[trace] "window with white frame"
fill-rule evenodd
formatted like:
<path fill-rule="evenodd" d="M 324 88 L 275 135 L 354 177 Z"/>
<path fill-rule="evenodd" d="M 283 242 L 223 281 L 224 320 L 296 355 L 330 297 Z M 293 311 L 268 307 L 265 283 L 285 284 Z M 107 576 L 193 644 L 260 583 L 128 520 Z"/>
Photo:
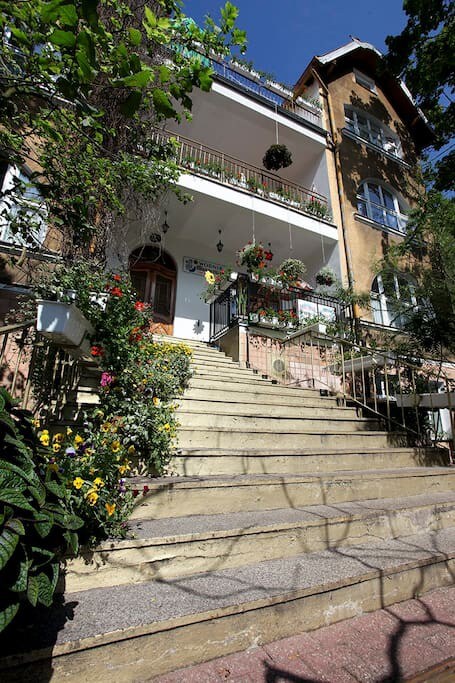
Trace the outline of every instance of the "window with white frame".
<path fill-rule="evenodd" d="M 345 107 L 345 117 L 346 129 L 358 137 L 380 148 L 385 152 L 399 158 L 403 157 L 401 144 L 399 138 L 388 128 L 372 117 L 355 109 L 349 107 Z"/>
<path fill-rule="evenodd" d="M 374 79 L 373 79 L 362 72 L 354 68 L 354 74 L 355 80 L 358 84 L 367 89 L 371 92 L 376 94 L 376 88 Z"/>
<path fill-rule="evenodd" d="M 377 223 L 405 234 L 408 219 L 397 195 L 390 190 L 375 182 L 369 181 L 365 181 L 360 184 L 357 194 L 357 210 L 360 215 L 368 218 Z"/>
<path fill-rule="evenodd" d="M 23 246 L 42 246 L 47 230 L 47 213 L 45 204 L 39 189 L 33 184 L 26 172 L 16 166 L 8 166 L 2 183 L 0 201 L 0 240 Z"/>
<path fill-rule="evenodd" d="M 403 328 L 407 320 L 406 310 L 410 310 L 415 309 L 418 305 L 415 282 L 411 277 L 398 273 L 381 273 L 374 278 L 371 289 L 371 305 L 374 322 L 381 325 L 398 328 Z"/>

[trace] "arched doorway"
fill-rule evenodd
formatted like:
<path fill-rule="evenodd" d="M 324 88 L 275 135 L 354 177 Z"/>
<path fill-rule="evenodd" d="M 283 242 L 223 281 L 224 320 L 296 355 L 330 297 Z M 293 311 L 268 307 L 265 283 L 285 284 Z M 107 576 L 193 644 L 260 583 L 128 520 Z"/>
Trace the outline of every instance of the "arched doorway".
<path fill-rule="evenodd" d="M 130 259 L 130 271 L 132 282 L 140 300 L 151 304 L 153 313 L 152 331 L 161 334 L 172 335 L 175 307 L 177 269 L 174 261 L 170 255 L 154 246 L 145 246 L 132 252 Z"/>

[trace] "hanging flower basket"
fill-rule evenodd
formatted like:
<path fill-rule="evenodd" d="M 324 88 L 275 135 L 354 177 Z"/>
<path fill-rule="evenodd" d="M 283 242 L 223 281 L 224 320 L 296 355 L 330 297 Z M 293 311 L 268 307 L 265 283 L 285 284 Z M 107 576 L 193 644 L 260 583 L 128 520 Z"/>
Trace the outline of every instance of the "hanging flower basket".
<path fill-rule="evenodd" d="M 286 168 L 292 164 L 292 155 L 288 148 L 285 145 L 273 144 L 266 152 L 263 158 L 263 166 L 268 170 L 274 170 L 276 171 L 282 168 Z"/>
<path fill-rule="evenodd" d="M 317 273 L 315 278 L 318 285 L 331 287 L 337 280 L 335 272 L 329 267 L 324 267 Z"/>
<path fill-rule="evenodd" d="M 37 331 L 49 339 L 54 343 L 66 347 L 76 347 L 80 346 L 86 335 L 94 333 L 93 327 L 77 307 L 71 303 L 66 303 L 59 301 L 37 300 Z"/>

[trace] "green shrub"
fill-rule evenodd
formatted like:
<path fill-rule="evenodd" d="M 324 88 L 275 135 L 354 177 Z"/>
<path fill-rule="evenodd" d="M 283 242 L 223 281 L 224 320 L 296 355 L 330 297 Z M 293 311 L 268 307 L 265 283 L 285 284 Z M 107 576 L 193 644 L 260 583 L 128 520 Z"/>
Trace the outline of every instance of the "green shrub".
<path fill-rule="evenodd" d="M 0 632 L 16 617 L 22 604 L 51 606 L 58 578 L 60 556 L 69 549 L 75 553 L 78 548 L 78 533 L 83 521 L 73 513 L 71 495 L 64 478 L 58 467 L 50 466 L 35 435 L 30 416 L 15 407 L 13 400 L 4 388 L 0 389 Z"/>

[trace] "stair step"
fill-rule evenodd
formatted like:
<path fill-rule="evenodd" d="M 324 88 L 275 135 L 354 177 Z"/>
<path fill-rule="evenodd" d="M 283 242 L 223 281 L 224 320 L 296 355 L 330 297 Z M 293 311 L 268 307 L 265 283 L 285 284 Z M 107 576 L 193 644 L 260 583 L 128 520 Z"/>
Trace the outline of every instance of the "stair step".
<path fill-rule="evenodd" d="M 303 398 L 320 398 L 320 390 L 304 388 L 297 388 L 280 385 L 269 380 L 255 377 L 240 380 L 232 379 L 221 379 L 207 374 L 203 376 L 197 375 L 192 378 L 189 384 L 189 388 L 203 388 L 212 391 L 221 389 L 225 391 L 233 391 L 241 393 L 250 392 L 280 396 L 291 396 Z"/>
<path fill-rule="evenodd" d="M 285 416 L 236 414 L 231 413 L 227 410 L 215 414 L 179 408 L 177 412 L 177 418 L 179 422 L 180 428 L 187 427 L 187 428 L 202 427 L 209 429 L 227 429 L 244 431 L 259 430 L 264 434 L 273 433 L 281 433 L 314 431 L 328 433 L 333 432 L 344 432 L 379 431 L 379 425 L 377 419 L 363 418 L 358 418 L 354 416 L 332 417 L 328 420 L 326 416 L 303 416 L 297 417 Z M 331 432 L 327 431 L 327 424 Z"/>
<path fill-rule="evenodd" d="M 184 393 L 183 399 L 191 400 L 195 399 L 228 404 L 237 403 L 245 403 L 263 405 L 293 406 L 310 407 L 341 408 L 345 410 L 353 410 L 339 404 L 335 396 L 322 396 L 316 391 L 299 389 L 295 390 L 285 388 L 278 385 L 264 384 L 259 387 L 248 386 L 247 390 L 238 391 L 232 388 L 226 388 L 226 382 L 218 382 L 216 388 L 213 383 L 194 378 Z M 268 391 L 269 387 L 274 390 Z"/>
<path fill-rule="evenodd" d="M 3 683 L 49 680 L 50 665 L 54 682 L 80 683 L 90 670 L 90 681 L 105 681 L 107 672 L 116 683 L 146 680 L 190 664 L 205 661 L 259 644 L 311 630 L 402 601 L 436 588 L 452 584 L 455 567 L 455 528 L 425 533 L 363 545 L 323 551 L 165 581 L 155 581 L 69 593 L 67 597 L 68 606 L 59 606 L 41 613 L 32 626 L 12 638 L 4 650 L 10 654 L 0 660 Z M 69 606 L 74 616 L 67 619 Z M 52 665 L 48 658 L 52 650 Z"/>
<path fill-rule="evenodd" d="M 130 480 L 131 487 L 141 488 L 145 482 L 149 488 L 147 495 L 138 497 L 131 519 L 154 519 L 192 515 L 264 510 L 377 499 L 397 496 L 409 496 L 453 490 L 455 483 L 455 470 L 443 467 L 413 468 L 344 471 L 332 473 L 308 473 L 296 475 L 270 474 L 238 475 L 224 475 L 200 477 L 166 477 L 155 479 L 134 478 Z"/>
<path fill-rule="evenodd" d="M 324 449 L 302 449 L 285 451 L 285 449 L 204 449 L 191 448 L 179 450 L 172 458 L 171 465 L 173 473 L 184 476 L 234 475 L 247 474 L 302 474 L 308 472 L 327 472 L 389 468 L 415 467 L 420 465 L 427 466 L 444 466 L 448 464 L 447 452 L 435 449 L 405 448 L 389 448 L 353 450 L 347 449 L 328 450 Z"/>
<path fill-rule="evenodd" d="M 215 401 L 207 396 L 203 399 L 195 398 L 186 398 L 186 391 L 184 397 L 178 399 L 179 411 L 212 415 L 234 415 L 285 418 L 309 417 L 314 418 L 320 417 L 327 420 L 350 419 L 357 419 L 357 413 L 355 408 L 342 407 L 323 399 L 324 403 L 320 406 L 310 405 L 287 405 L 250 402 L 246 401 L 242 402 Z"/>
<path fill-rule="evenodd" d="M 155 520 L 140 520 L 129 525 L 134 538 L 113 543 L 109 541 L 73 560 L 67 562 L 65 577 L 66 592 L 146 581 L 151 579 L 166 580 L 201 572 L 207 572 L 241 566 L 270 559 L 276 559 L 314 552 L 333 547 L 341 548 L 356 545 L 418 533 L 423 529 L 429 532 L 455 525 L 455 493 L 447 493 L 352 503 L 339 503 L 335 506 L 322 505 L 262 511 L 193 516 Z"/>
<path fill-rule="evenodd" d="M 405 434 L 392 433 L 377 431 L 351 431 L 347 437 L 347 432 L 341 432 L 335 425 L 329 429 L 320 426 L 315 428 L 300 426 L 286 429 L 286 425 L 278 424 L 274 427 L 244 426 L 236 427 L 234 432 L 232 425 L 226 427 L 190 426 L 180 425 L 178 432 L 178 447 L 183 448 L 195 447 L 216 448 L 245 448 L 257 446 L 258 440 L 272 448 L 294 448 L 345 447 L 347 438 L 351 440 L 352 447 L 359 448 L 366 446 L 375 448 L 395 446 L 405 446 L 407 440 Z"/>

